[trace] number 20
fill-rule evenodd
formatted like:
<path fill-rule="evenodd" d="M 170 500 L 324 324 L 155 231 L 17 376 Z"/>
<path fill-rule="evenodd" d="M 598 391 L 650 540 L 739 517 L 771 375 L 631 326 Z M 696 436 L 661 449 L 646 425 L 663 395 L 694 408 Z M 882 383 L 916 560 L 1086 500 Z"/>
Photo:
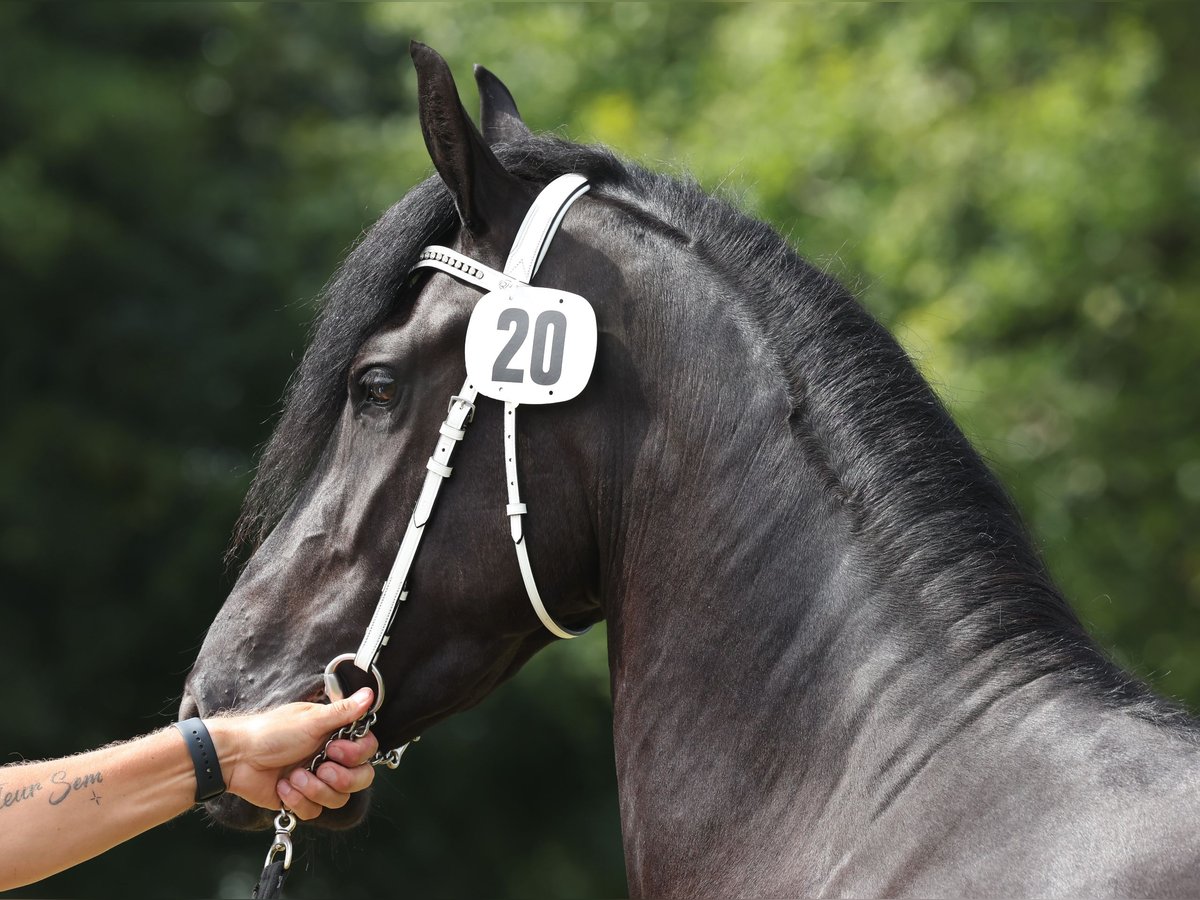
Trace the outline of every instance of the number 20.
<path fill-rule="evenodd" d="M 563 313 L 556 310 L 546 310 L 539 314 L 535 322 L 531 360 L 530 377 L 534 383 L 543 386 L 556 384 L 561 377 L 567 320 Z M 509 331 L 512 327 L 512 334 L 493 365 L 492 380 L 496 382 L 522 383 L 524 379 L 524 371 L 519 368 L 513 368 L 508 365 L 524 343 L 529 331 L 529 316 L 526 310 L 517 307 L 503 309 L 498 318 L 497 331 Z M 548 333 L 552 327 L 553 333 L 548 364 L 546 364 L 546 346 Z"/>

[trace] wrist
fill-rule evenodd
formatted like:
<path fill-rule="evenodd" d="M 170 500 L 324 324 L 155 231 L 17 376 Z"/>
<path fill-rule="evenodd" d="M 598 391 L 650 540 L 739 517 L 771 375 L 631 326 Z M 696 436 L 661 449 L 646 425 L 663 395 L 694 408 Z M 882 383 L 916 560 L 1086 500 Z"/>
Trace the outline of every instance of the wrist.
<path fill-rule="evenodd" d="M 218 716 L 204 720 L 215 747 L 226 785 L 227 790 L 234 793 L 234 776 L 244 754 L 242 736 L 237 724 L 237 718 L 230 716 Z"/>
<path fill-rule="evenodd" d="M 220 725 L 208 723 L 197 716 L 174 724 L 174 728 L 182 735 L 193 767 L 195 782 L 194 802 L 201 803 L 213 800 L 229 788 L 223 763 L 233 769 L 229 759 L 230 741 L 223 736 L 218 740 L 213 731 L 220 735 L 222 730 Z"/>

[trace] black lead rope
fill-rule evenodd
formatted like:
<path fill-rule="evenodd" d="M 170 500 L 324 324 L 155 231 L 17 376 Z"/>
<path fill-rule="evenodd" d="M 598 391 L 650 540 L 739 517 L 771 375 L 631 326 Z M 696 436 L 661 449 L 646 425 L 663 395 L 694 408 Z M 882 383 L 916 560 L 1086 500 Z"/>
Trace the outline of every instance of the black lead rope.
<path fill-rule="evenodd" d="M 288 871 L 285 867 L 283 860 L 276 860 L 267 864 L 261 873 L 259 881 L 252 894 L 252 900 L 268 900 L 281 897 L 284 882 Z"/>

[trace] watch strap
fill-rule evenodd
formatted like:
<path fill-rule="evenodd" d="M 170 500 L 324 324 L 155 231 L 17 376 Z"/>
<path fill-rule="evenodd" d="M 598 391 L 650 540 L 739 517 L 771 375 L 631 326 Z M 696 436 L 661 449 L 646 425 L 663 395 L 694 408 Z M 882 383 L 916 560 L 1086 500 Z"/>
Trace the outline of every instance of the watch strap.
<path fill-rule="evenodd" d="M 202 803 L 221 795 L 226 790 L 215 746 L 207 728 L 201 718 L 191 718 L 174 724 L 184 738 L 195 770 L 196 784 L 195 802 Z"/>

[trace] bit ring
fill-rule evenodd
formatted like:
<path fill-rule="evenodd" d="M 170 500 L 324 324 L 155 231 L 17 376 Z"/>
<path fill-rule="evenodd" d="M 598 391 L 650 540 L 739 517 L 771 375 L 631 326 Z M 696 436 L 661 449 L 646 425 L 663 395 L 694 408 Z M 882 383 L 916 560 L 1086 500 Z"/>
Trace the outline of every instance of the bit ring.
<path fill-rule="evenodd" d="M 333 701 L 344 699 L 345 695 L 335 670 L 341 663 L 355 659 L 355 653 L 343 653 L 333 658 L 326 666 L 323 674 L 325 693 Z M 372 662 L 369 673 L 376 681 L 374 703 L 368 714 L 377 713 L 384 701 L 384 682 L 381 674 L 375 664 Z"/>

